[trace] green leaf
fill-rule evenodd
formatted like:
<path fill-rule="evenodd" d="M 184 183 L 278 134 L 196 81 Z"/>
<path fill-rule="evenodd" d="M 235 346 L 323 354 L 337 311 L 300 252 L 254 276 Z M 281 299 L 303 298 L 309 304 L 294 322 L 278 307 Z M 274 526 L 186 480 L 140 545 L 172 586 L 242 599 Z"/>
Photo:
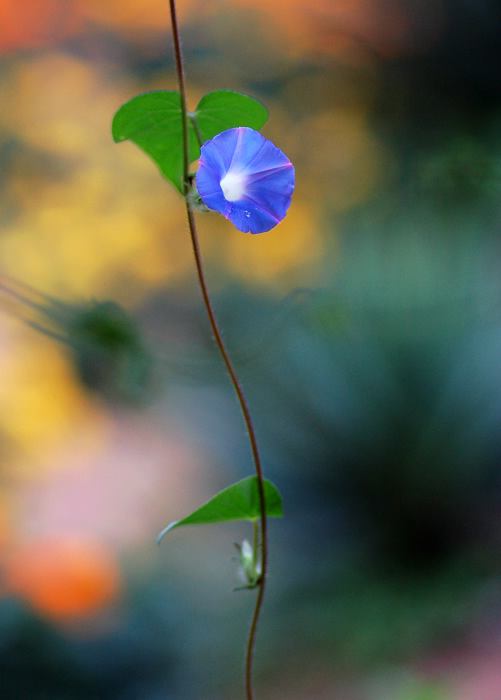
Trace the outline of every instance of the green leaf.
<path fill-rule="evenodd" d="M 233 484 L 221 491 L 192 513 L 184 518 L 170 523 L 160 533 L 157 538 L 158 544 L 166 534 L 177 527 L 188 525 L 196 525 L 217 523 L 226 521 L 245 520 L 254 521 L 260 517 L 259 498 L 256 476 L 251 476 Z M 283 517 L 282 498 L 277 488 L 269 481 L 265 479 L 265 498 L 267 515 L 271 517 Z"/>
<path fill-rule="evenodd" d="M 112 134 L 115 142 L 132 141 L 150 156 L 155 162 L 164 176 L 174 185 L 179 192 L 183 194 L 183 166 L 182 119 L 180 95 L 177 91 L 167 91 L 163 90 L 141 94 L 131 99 L 119 108 L 114 117 L 112 125 Z M 267 120 L 268 112 L 260 102 L 248 96 L 228 90 L 222 90 L 209 93 L 201 99 L 195 112 L 189 115 L 189 163 L 196 161 L 200 154 L 198 135 L 202 143 L 224 130 L 240 126 L 246 126 L 259 130 Z"/>
<path fill-rule="evenodd" d="M 114 117 L 112 125 L 112 134 L 115 142 L 131 140 L 151 157 L 156 162 L 162 174 L 183 194 L 183 161 L 181 104 L 179 93 L 175 91 L 155 91 L 136 96 L 121 106 Z M 189 136 L 189 157 L 191 163 L 199 157 L 199 149 L 194 131 L 191 129 Z"/>
<path fill-rule="evenodd" d="M 202 143 L 227 129 L 242 126 L 246 126 L 258 130 L 265 124 L 268 118 L 268 111 L 261 102 L 249 96 L 229 90 L 219 90 L 207 94 L 201 99 L 193 116 L 195 119 L 202 138 Z"/>

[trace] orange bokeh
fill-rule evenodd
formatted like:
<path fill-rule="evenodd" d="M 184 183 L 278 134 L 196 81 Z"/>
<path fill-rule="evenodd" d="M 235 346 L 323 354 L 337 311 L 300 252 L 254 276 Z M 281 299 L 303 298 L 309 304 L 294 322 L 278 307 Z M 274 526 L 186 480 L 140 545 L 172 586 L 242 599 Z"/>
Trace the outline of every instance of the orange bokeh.
<path fill-rule="evenodd" d="M 433 41 L 440 30 L 441 2 L 437 0 L 432 10 L 433 22 L 419 28 L 418 38 L 411 14 L 404 4 L 398 0 L 311 0 L 273 0 L 232 0 L 231 4 L 243 6 L 260 13 L 271 22 L 271 26 L 280 30 L 276 41 L 286 44 L 291 53 L 315 52 L 321 54 L 330 54 L 353 63 L 372 58 L 374 54 L 389 56 L 404 54 L 413 49 L 417 37 L 419 43 Z"/>
<path fill-rule="evenodd" d="M 3 495 L 0 499 L 0 554 L 3 558 L 4 551 L 7 545 L 8 540 L 10 532 L 9 533 L 10 528 L 8 507 L 8 503 L 6 498 Z"/>
<path fill-rule="evenodd" d="M 399 55 L 413 49 L 415 43 L 434 41 L 440 32 L 441 2 L 437 0 L 425 25 L 416 28 L 408 10 L 397 0 L 309 0 L 274 0 L 221 0 L 217 3 L 205 3 L 200 0 L 178 0 L 177 13 L 181 23 L 193 20 L 198 22 L 211 16 L 222 19 L 239 7 L 261 16 L 261 31 L 271 30 L 276 43 L 284 45 L 293 53 L 311 52 L 334 55 L 352 62 L 366 60 L 374 53 L 386 56 Z M 170 25 L 168 3 L 164 0 L 50 0 L 0 0 L 0 53 L 23 48 L 30 48 L 56 44 L 75 32 L 101 26 L 123 35 L 130 41 L 143 41 L 161 32 L 165 33 Z"/>
<path fill-rule="evenodd" d="M 94 25 L 100 25 L 125 35 L 132 40 L 160 32 L 166 32 L 169 25 L 169 16 L 168 3 L 164 0 L 105 0 L 21 0 L 0 0 L 0 53 L 5 53 L 19 49 L 29 49 L 57 44 L 68 37 Z M 179 19 L 182 23 L 188 17 L 205 11 L 204 4 L 196 0 L 184 0 L 179 3 L 178 12 Z"/>
<path fill-rule="evenodd" d="M 68 0 L 5 0 L 0 0 L 0 53 L 22 48 L 33 48 L 52 44 L 72 34 L 79 28 L 80 22 L 74 3 Z"/>
<path fill-rule="evenodd" d="M 64 536 L 60 538 L 53 537 L 34 540 L 22 545 L 7 557 L 5 568 L 5 589 L 7 593 L 25 599 L 38 613 L 55 621 L 66 621 L 91 615 L 116 599 L 120 589 L 120 576 L 118 566 L 113 554 L 97 542 Z"/>
<path fill-rule="evenodd" d="M 167 0 L 120 0 L 77 0 L 82 16 L 97 24 L 103 25 L 128 34 L 147 31 L 151 32 L 166 31 L 170 24 L 169 6 Z M 191 14 L 203 12 L 206 4 L 195 0 L 183 0 L 177 3 L 177 12 L 179 20 L 183 21 Z"/>

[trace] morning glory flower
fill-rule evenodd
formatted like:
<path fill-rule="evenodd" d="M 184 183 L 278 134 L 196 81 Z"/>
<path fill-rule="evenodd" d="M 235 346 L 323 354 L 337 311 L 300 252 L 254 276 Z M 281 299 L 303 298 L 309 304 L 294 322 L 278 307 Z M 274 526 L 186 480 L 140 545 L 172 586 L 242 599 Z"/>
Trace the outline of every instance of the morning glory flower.
<path fill-rule="evenodd" d="M 202 200 L 207 207 L 220 213 L 234 224 L 240 231 L 255 233 L 265 232 L 276 226 L 285 216 L 289 207 L 295 183 L 295 174 L 293 165 L 284 153 L 257 131 L 247 127 L 237 127 L 222 132 L 202 145 L 198 171 L 196 177 L 197 190 Z"/>

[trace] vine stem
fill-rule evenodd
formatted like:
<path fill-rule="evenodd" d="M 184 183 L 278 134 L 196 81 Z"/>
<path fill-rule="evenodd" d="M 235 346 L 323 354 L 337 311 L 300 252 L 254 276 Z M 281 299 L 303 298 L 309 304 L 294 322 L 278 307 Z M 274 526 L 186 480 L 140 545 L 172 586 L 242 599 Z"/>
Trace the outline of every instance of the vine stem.
<path fill-rule="evenodd" d="M 183 58 L 177 17 L 175 0 L 169 0 L 177 77 L 180 94 L 182 118 L 183 170 L 183 188 L 187 217 L 199 284 L 211 329 L 217 346 L 238 400 L 246 427 L 256 473 L 260 511 L 261 547 L 261 572 L 254 610 L 250 625 L 245 654 L 245 688 L 247 700 L 253 700 L 253 668 L 256 633 L 264 598 L 268 566 L 268 545 L 266 505 L 263 470 L 254 427 L 246 396 L 223 340 L 210 297 L 205 275 L 193 208 L 188 198 L 189 184 L 189 150 L 188 113 L 186 99 L 186 93 Z"/>

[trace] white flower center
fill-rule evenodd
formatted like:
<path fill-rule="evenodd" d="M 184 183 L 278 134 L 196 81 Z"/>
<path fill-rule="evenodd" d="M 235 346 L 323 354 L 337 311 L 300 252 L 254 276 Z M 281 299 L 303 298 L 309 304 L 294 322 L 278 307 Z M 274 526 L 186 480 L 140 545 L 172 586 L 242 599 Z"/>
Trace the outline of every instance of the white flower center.
<path fill-rule="evenodd" d="M 245 193 L 245 187 L 247 179 L 244 173 L 233 173 L 230 171 L 220 180 L 220 185 L 226 200 L 232 202 L 240 200 Z"/>

